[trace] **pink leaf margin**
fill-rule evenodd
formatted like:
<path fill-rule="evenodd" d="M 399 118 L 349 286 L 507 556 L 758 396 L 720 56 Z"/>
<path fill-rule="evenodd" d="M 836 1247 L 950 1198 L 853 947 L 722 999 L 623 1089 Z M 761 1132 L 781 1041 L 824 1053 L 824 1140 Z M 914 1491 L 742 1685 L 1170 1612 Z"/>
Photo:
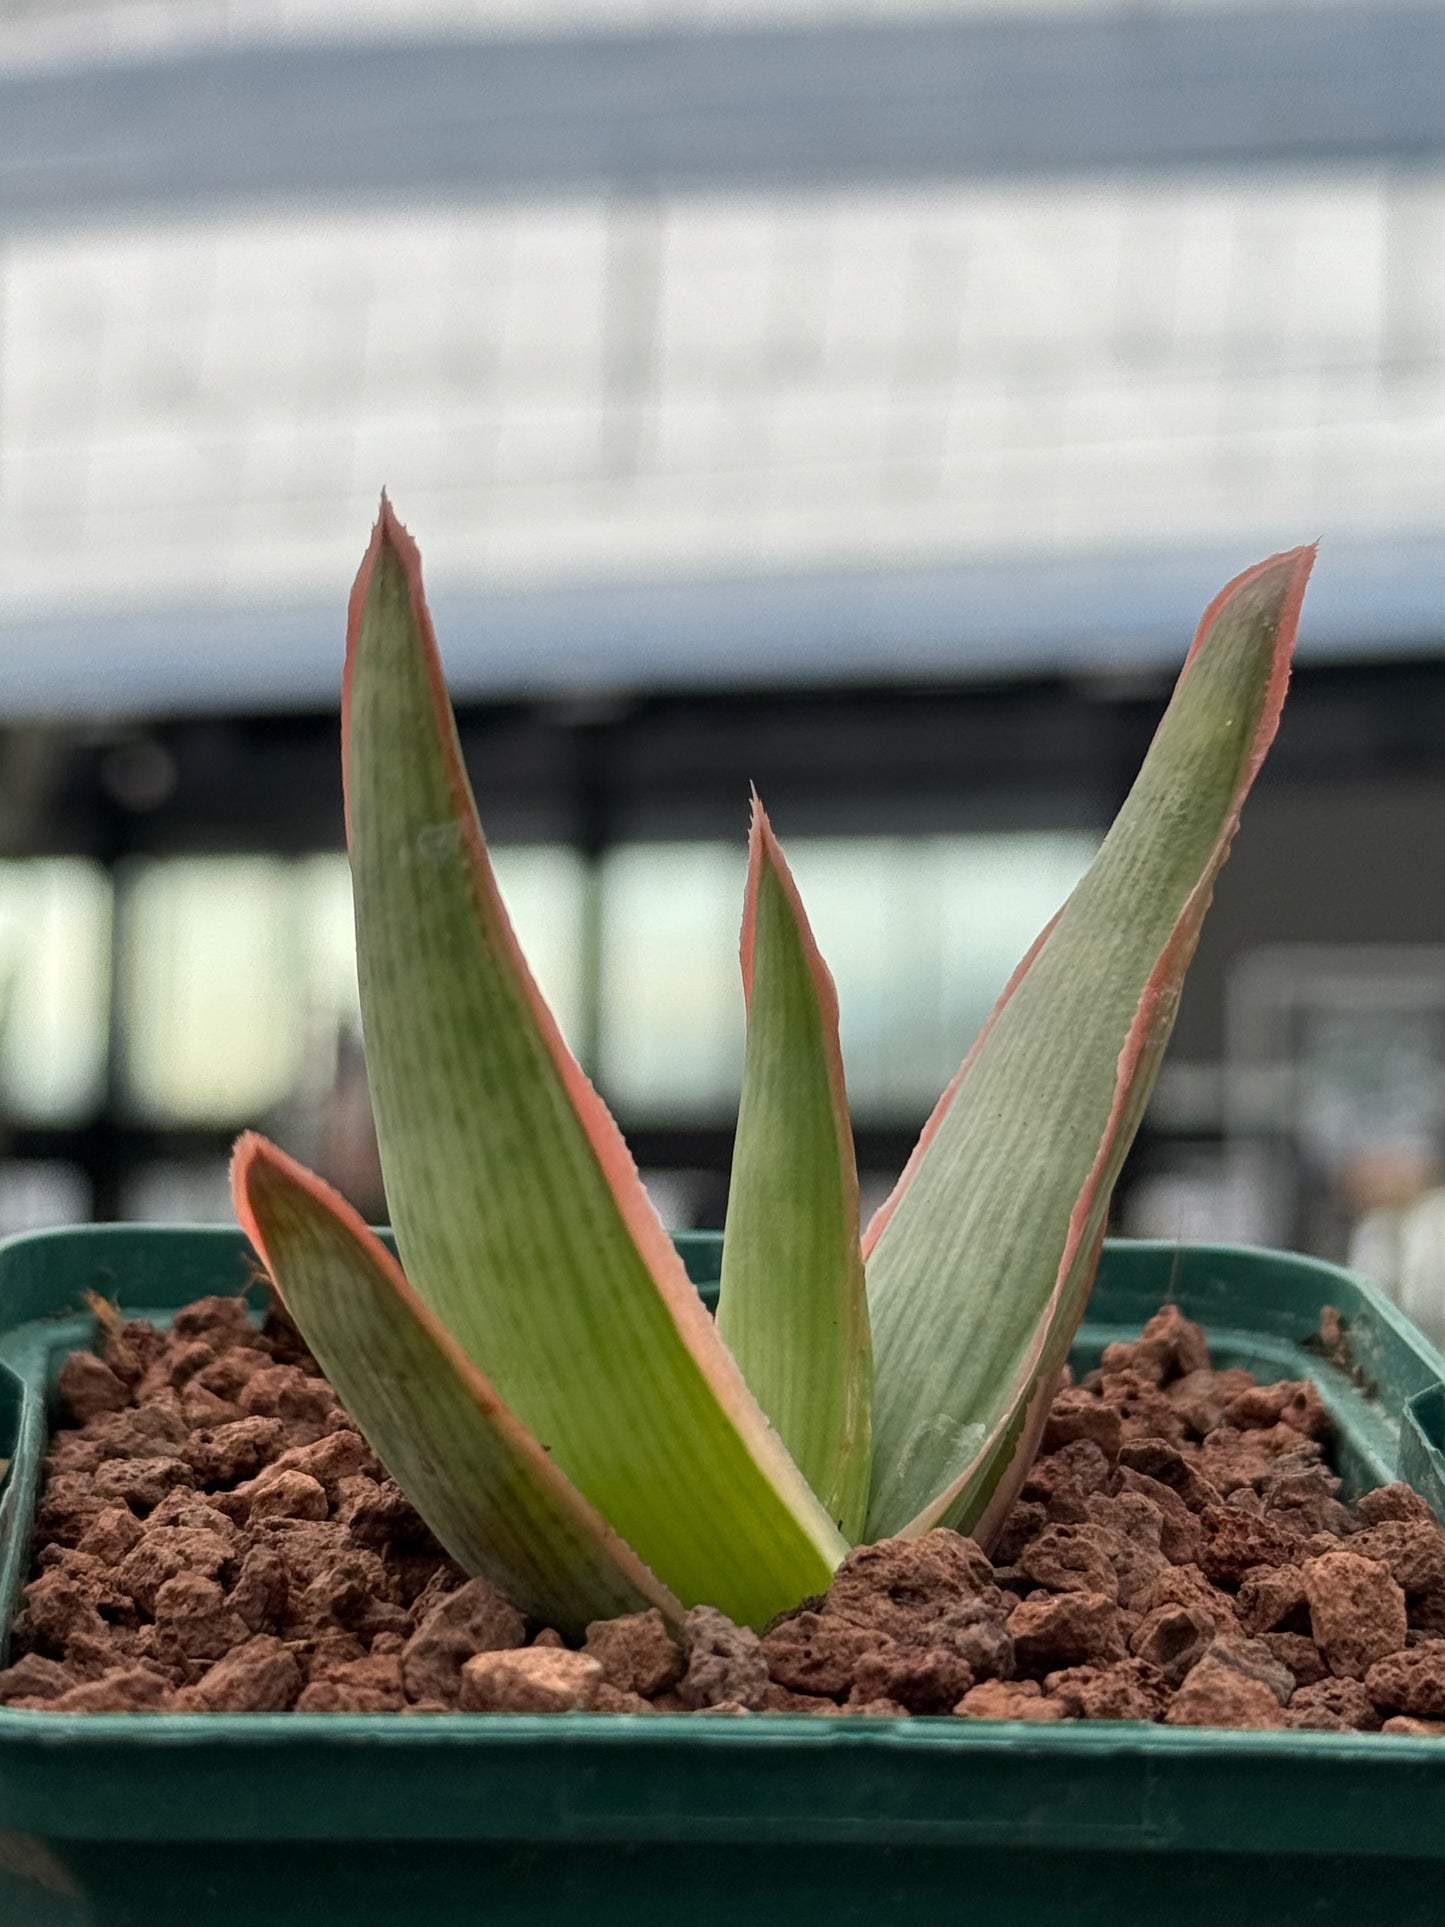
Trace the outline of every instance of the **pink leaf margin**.
<path fill-rule="evenodd" d="M 1216 878 L 1228 854 L 1244 801 L 1275 736 L 1287 687 L 1303 598 L 1317 552 L 1313 544 L 1267 558 L 1228 583 L 1209 605 L 1201 619 L 1176 686 L 1176 693 L 1222 611 L 1240 594 L 1273 572 L 1288 572 L 1277 622 L 1274 650 L 1253 743 L 1211 853 L 1145 985 L 1117 1061 L 1113 1098 L 1096 1156 L 1073 1207 L 1054 1287 L 1018 1380 L 1021 1396 L 1030 1394 L 1051 1338 L 1055 1347 L 1073 1337 L 1056 1327 L 1062 1299 L 1075 1270 L 1134 1082 L 1161 1019 L 1169 1016 L 1197 942 Z M 934 1111 L 896 1187 L 871 1221 L 863 1242 L 866 1259 L 892 1216 L 997 1019 L 1035 961 L 1063 914 L 1062 909 L 1048 924 L 1018 966 L 961 1067 Z M 904 1536 L 920 1534 L 944 1516 L 973 1478 L 1017 1408 L 1017 1398 L 967 1469 L 903 1530 Z M 996 1530 L 1007 1507 L 990 1504 L 984 1520 Z M 1104 1233 L 1098 1228 L 1088 1269 L 1091 1278 Z M 1021 1447 L 1012 1460 L 1019 1478 L 1029 1462 Z M 1088 1293 L 1078 1293 L 1075 1327 Z"/>
<path fill-rule="evenodd" d="M 844 1199 L 850 1224 L 858 1223 L 859 1189 L 839 1030 L 839 1007 L 834 979 L 820 952 L 793 876 L 755 787 L 751 793 L 748 873 L 740 939 L 740 961 L 746 1007 L 750 1014 L 755 957 L 758 900 L 765 872 L 771 875 L 780 888 L 792 919 L 813 986 L 819 1013 L 828 1082 L 835 1126 Z"/>
<path fill-rule="evenodd" d="M 491 868 L 461 752 L 435 634 L 424 592 L 420 551 L 383 492 L 377 521 L 350 595 L 342 705 L 342 763 L 348 848 L 351 844 L 351 720 L 354 682 L 364 615 L 377 567 L 385 556 L 400 565 L 406 583 L 457 820 L 461 826 L 478 906 L 498 939 L 624 1225 L 689 1354 L 717 1402 L 750 1443 L 755 1456 L 780 1493 L 808 1494 L 806 1484 L 734 1364 L 653 1206 L 617 1124 L 567 1046 L 527 964 Z"/>
<path fill-rule="evenodd" d="M 579 1533 L 618 1569 L 640 1595 L 656 1603 L 675 1624 L 680 1622 L 684 1608 L 560 1470 L 446 1328 L 408 1283 L 397 1261 L 339 1192 L 257 1132 L 245 1132 L 234 1146 L 230 1174 L 234 1213 L 284 1303 L 286 1296 L 270 1254 L 253 1195 L 254 1187 L 268 1176 L 302 1193 L 318 1212 L 328 1217 L 388 1285 L 470 1393 L 481 1416 Z"/>

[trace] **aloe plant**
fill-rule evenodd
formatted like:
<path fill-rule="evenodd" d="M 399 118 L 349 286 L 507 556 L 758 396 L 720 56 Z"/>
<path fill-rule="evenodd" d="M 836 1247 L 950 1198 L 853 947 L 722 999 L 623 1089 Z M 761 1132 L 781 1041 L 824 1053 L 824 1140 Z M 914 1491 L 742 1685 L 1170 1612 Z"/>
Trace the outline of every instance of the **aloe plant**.
<path fill-rule="evenodd" d="M 1095 1271 L 1111 1190 L 1147 1101 L 1215 879 L 1276 726 L 1312 549 L 1264 561 L 1229 585 L 1207 611 L 1140 775 L 1090 870 L 1026 956 L 928 1123 L 896 1189 L 862 1236 L 833 987 L 779 845 L 755 797 L 742 939 L 747 1045 L 716 1325 L 706 1313 L 653 1210 L 615 1123 L 567 1048 L 528 970 L 498 893 L 463 765 L 413 544 L 385 501 L 350 602 L 341 740 L 363 1016 L 381 1154 L 400 1264 L 322 1182 L 254 1133 L 238 1143 L 232 1177 L 238 1215 L 305 1338 L 382 1460 L 457 1560 L 501 1584 L 520 1607 L 565 1631 L 651 1603 L 670 1617 L 704 1601 L 753 1626 L 822 1587 L 853 1542 L 950 1524 L 989 1542 L 1026 1469 Z"/>

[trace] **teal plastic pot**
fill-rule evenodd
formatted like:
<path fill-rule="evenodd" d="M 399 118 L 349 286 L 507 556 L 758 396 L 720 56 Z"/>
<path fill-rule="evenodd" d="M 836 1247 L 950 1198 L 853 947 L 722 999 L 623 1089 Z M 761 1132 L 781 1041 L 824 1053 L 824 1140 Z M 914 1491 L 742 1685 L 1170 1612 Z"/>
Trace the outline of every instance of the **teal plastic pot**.
<path fill-rule="evenodd" d="M 796 1718 L 203 1715 L 64 1716 L 0 1709 L 0 1921 L 7 1927 L 321 1927 L 588 1922 L 590 1927 L 1033 1922 L 1210 1927 L 1256 1918 L 1283 1927 L 1342 1922 L 1434 1927 L 1445 1915 L 1445 1742 L 1297 1732 L 1236 1733 L 1097 1723 L 1046 1725 Z M 1263 1378 L 1314 1376 L 1339 1428 L 1338 1468 L 1352 1488 L 1406 1477 L 1440 1506 L 1445 1499 L 1445 1361 L 1362 1280 L 1317 1262 L 1252 1249 L 1109 1244 L 1075 1358 L 1084 1367 L 1171 1297 L 1207 1327 L 1217 1363 L 1246 1365 Z M 66 1351 L 91 1338 L 86 1291 L 117 1299 L 127 1314 L 159 1318 L 203 1292 L 240 1290 L 248 1279 L 242 1238 L 232 1231 L 103 1227 L 18 1238 L 0 1248 L 0 1452 L 12 1460 L 0 1501 L 0 1605 L 8 1625 L 24 1575 L 51 1384 Z M 1308 1349 L 1327 1304 L 1346 1318 L 1356 1370 L 1350 1375 Z M 679 1241 L 700 1286 L 716 1275 L 716 1239 Z"/>

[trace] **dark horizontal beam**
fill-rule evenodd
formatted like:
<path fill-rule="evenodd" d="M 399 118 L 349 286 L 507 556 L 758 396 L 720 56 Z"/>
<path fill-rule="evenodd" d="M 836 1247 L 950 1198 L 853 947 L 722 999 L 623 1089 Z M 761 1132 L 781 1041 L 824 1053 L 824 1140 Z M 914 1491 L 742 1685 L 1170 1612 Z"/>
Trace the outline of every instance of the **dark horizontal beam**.
<path fill-rule="evenodd" d="M 243 1117 L 227 1125 L 183 1127 L 152 1125 L 127 1120 L 111 1126 L 112 1144 L 131 1171 L 158 1162 L 187 1164 L 210 1163 L 228 1159 L 240 1132 L 251 1127 L 253 1120 Z M 726 1174 L 731 1166 L 735 1130 L 731 1125 L 679 1121 L 664 1125 L 638 1125 L 622 1121 L 632 1154 L 642 1169 L 677 1169 Z M 93 1155 L 98 1126 L 93 1123 L 74 1126 L 20 1125 L 5 1132 L 6 1154 L 17 1158 L 87 1163 Z M 899 1171 L 913 1149 L 923 1120 L 914 1125 L 857 1125 L 854 1133 L 858 1162 L 868 1170 Z"/>
<path fill-rule="evenodd" d="M 1358 3 L 1154 15 L 1140 9 L 1092 17 L 841 25 L 790 31 L 726 30 L 489 42 L 465 40 L 240 49 L 13 74 L 0 80 L 0 225 L 55 224 L 319 197 L 345 203 L 392 198 L 750 191 L 1061 172 L 1434 159 L 1445 152 L 1445 12 L 1421 5 L 1376 6 Z"/>
<path fill-rule="evenodd" d="M 748 781 L 754 780 L 788 835 L 909 836 L 1105 826 L 1142 758 L 1173 680 L 1167 671 L 1136 677 L 947 688 L 767 691 L 651 697 L 601 714 L 558 705 L 462 705 L 460 739 L 490 836 L 499 844 L 733 840 L 741 835 Z M 336 709 L 300 717 L 196 718 L 100 731 L 85 726 L 48 732 L 43 784 L 16 789 L 14 772 L 35 774 L 35 744 L 23 727 L 1 731 L 0 856 L 164 857 L 271 853 L 297 857 L 344 847 Z M 1303 663 L 1294 676 L 1287 722 L 1270 758 L 1262 788 L 1445 783 L 1445 652 L 1409 662 Z M 124 775 L 136 765 L 170 772 L 162 793 L 134 793 Z"/>
<path fill-rule="evenodd" d="M 507 592 L 438 592 L 432 599 L 451 687 L 464 700 L 566 698 L 646 691 L 978 683 L 1004 678 L 1164 671 L 1180 663 L 1199 615 L 1217 588 L 1285 534 L 1280 529 L 1204 549 L 836 569 L 692 580 L 595 583 Z M 338 608 L 331 604 L 153 609 L 9 618 L 0 637 L 6 715 L 13 719 L 279 712 L 331 707 L 340 701 L 341 650 Z M 1364 660 L 1436 654 L 1445 642 L 1445 537 L 1327 538 L 1309 594 L 1300 648 L 1303 660 Z"/>

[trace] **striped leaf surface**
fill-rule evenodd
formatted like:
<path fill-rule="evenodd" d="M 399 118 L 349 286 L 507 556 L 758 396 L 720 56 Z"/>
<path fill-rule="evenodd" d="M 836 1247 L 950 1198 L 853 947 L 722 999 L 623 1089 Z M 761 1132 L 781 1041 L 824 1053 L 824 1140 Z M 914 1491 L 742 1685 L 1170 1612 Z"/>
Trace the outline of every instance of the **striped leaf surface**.
<path fill-rule="evenodd" d="M 798 892 L 761 805 L 755 796 L 741 950 L 748 1025 L 744 1074 L 724 1238 L 718 1325 L 753 1391 L 826 1509 L 850 1541 L 860 1535 L 866 1512 L 870 1470 L 871 1353 L 860 1241 L 858 1185 L 839 1044 L 837 994 L 812 935 Z"/>
<path fill-rule="evenodd" d="M 708 1602 L 753 1625 L 825 1585 L 846 1544 L 764 1416 L 694 1291 L 652 1207 L 614 1122 L 567 1049 L 520 953 L 490 867 L 462 761 L 411 540 L 385 505 L 352 597 L 343 721 L 343 753 L 363 1020 L 387 1196 L 407 1279 L 568 1477 L 684 1605 Z"/>
<path fill-rule="evenodd" d="M 1245 796 L 1276 729 L 1312 550 L 1298 550 L 1258 565 L 1226 588 L 1207 612 L 1137 781 L 1090 870 L 1024 961 L 928 1125 L 898 1187 L 871 1224 L 864 1242 L 875 1351 L 874 1476 L 867 1532 L 871 1537 L 943 1523 L 989 1532 L 1025 1463 L 1053 1376 L 1065 1357 L 1091 1282 L 1112 1188 L 1147 1102 L 1207 906 Z"/>
<path fill-rule="evenodd" d="M 231 1173 L 237 1214 L 310 1348 L 375 1452 L 438 1538 L 463 1568 L 494 1580 L 522 1610 L 568 1634 L 581 1634 L 590 1619 L 658 1606 L 674 1621 L 681 1615 L 678 1603 L 553 1463 L 408 1285 L 395 1261 L 344 1200 L 265 1140 L 249 1133 L 238 1144 Z"/>

